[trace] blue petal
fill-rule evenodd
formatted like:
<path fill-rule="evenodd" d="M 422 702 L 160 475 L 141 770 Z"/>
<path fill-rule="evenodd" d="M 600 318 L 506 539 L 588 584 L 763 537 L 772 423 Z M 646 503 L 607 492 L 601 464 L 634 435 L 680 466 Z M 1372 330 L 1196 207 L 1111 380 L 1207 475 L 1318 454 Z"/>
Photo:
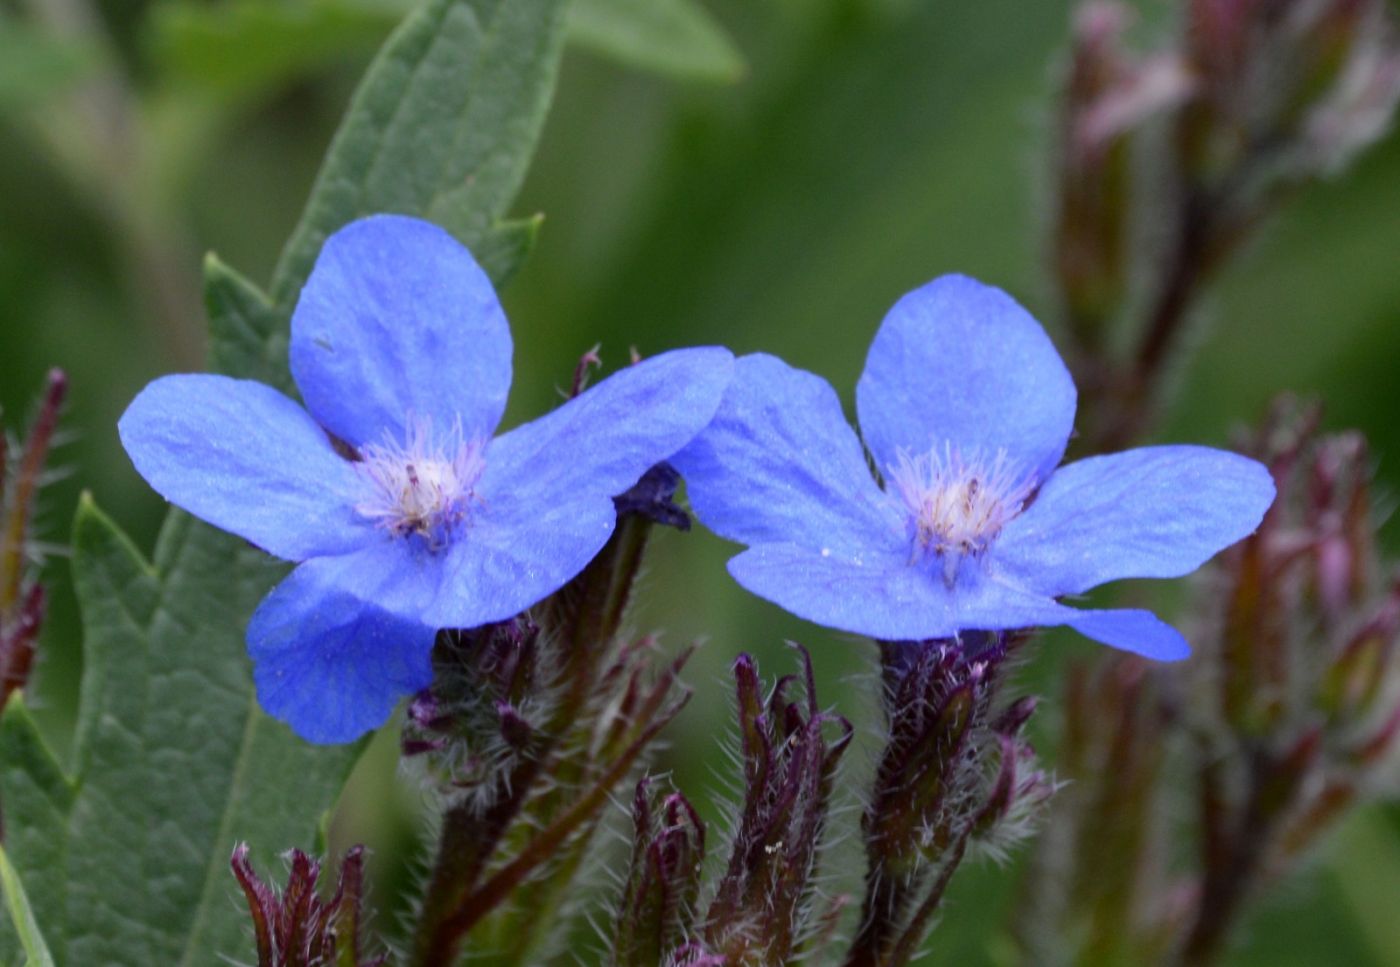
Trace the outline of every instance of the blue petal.
<path fill-rule="evenodd" d="M 997 581 L 966 567 L 951 590 L 936 576 L 885 554 L 849 558 L 836 554 L 822 555 L 791 545 L 759 545 L 731 559 L 728 570 L 743 587 L 800 617 L 828 627 L 884 640 L 918 640 L 955 637 L 963 631 L 1005 630 L 1067 625 L 1104 644 L 1157 660 L 1172 661 L 1188 657 L 1190 648 L 1178 632 L 1147 611 L 1135 610 L 1077 610 Z"/>
<path fill-rule="evenodd" d="M 300 737 L 315 743 L 345 743 L 384 724 L 401 698 L 427 687 L 432 681 L 431 654 L 435 630 L 419 622 L 397 617 L 340 592 L 324 587 L 306 567 L 298 568 L 263 601 L 250 622 L 247 637 L 259 702 L 270 715 L 288 724 Z"/>
<path fill-rule="evenodd" d="M 1190 646 L 1178 631 L 1149 612 L 1141 610 L 1121 609 L 1122 610 L 1078 611 L 1074 619 L 1064 622 L 1082 634 L 1104 644 L 1151 659 L 1161 661 L 1177 661 L 1190 656 Z"/>
<path fill-rule="evenodd" d="M 488 507 L 464 541 L 454 546 L 441 591 L 426 614 L 429 620 L 441 627 L 467 628 L 512 617 L 554 593 L 583 570 L 608 541 L 615 527 L 616 511 L 610 496 L 580 493 L 537 506 L 533 514 L 525 503 Z"/>
<path fill-rule="evenodd" d="M 485 470 L 476 490 L 482 503 L 461 543 L 454 548 L 443 594 L 430 614 L 443 626 L 463 627 L 512 616 L 561 587 L 594 557 L 612 533 L 616 515 L 611 498 L 626 491 L 652 466 L 671 457 L 712 419 L 732 375 L 732 356 L 726 349 L 710 347 L 672 351 L 625 368 L 544 417 L 517 428 L 490 443 L 485 454 Z"/>
<path fill-rule="evenodd" d="M 372 542 L 351 553 L 313 558 L 303 563 L 295 572 L 309 585 L 330 589 L 354 599 L 369 602 L 388 612 L 437 627 L 427 616 L 442 591 L 451 558 L 451 548 L 432 549 L 417 535 L 402 537 L 378 530 Z"/>
<path fill-rule="evenodd" d="M 542 417 L 516 428 L 491 442 L 485 454 L 486 467 L 479 488 L 491 510 L 509 505 L 531 514 L 584 495 L 613 497 L 626 491 L 653 465 L 669 458 L 712 420 L 733 374 L 733 358 L 729 351 L 715 346 L 671 351 L 628 366 Z"/>
<path fill-rule="evenodd" d="M 1275 488 L 1268 470 L 1255 461 L 1223 451 L 1189 445 L 1144 448 L 1078 461 L 1058 469 L 1025 512 L 1006 526 L 994 549 L 996 567 L 1020 585 L 1051 596 L 1079 593 L 1110 580 L 1134 577 L 1175 577 L 1192 572 L 1216 552 L 1254 532 L 1274 497 Z"/>
<path fill-rule="evenodd" d="M 440 428 L 451 428 L 460 417 L 466 440 L 487 439 L 501 418 L 510 384 L 512 345 L 507 321 L 489 280 L 465 247 L 432 223 L 402 216 L 376 215 L 347 225 L 327 239 L 291 318 L 290 368 L 311 413 L 332 433 L 354 445 L 381 442 L 386 434 L 403 441 L 410 418 L 427 418 Z"/>
<path fill-rule="evenodd" d="M 649 467 L 668 458 L 712 417 L 730 377 L 732 356 L 724 349 L 690 349 L 665 354 L 623 370 L 548 415 L 496 439 L 485 450 L 485 470 L 475 490 L 477 499 L 462 530 L 448 547 L 432 550 L 415 538 L 382 537 L 380 542 L 359 552 L 307 563 L 325 583 L 399 614 L 439 627 L 465 628 L 511 617 L 557 590 L 583 569 L 612 535 L 616 514 L 611 498 L 630 488 Z"/>
<path fill-rule="evenodd" d="M 347 551 L 371 539 L 372 530 L 352 509 L 362 485 L 351 464 L 336 454 L 323 432 L 298 404 L 263 384 L 213 375 L 174 375 L 155 380 L 136 397 L 118 422 L 120 438 L 139 473 L 165 498 L 207 522 L 236 534 L 278 556 L 294 560 Z"/>
<path fill-rule="evenodd" d="M 956 636 L 960 631 L 1012 629 L 1064 623 L 1080 613 L 1044 597 L 1029 594 L 987 579 L 972 565 L 964 568 L 950 589 L 936 570 L 909 564 L 906 553 L 869 551 L 851 555 L 834 552 L 823 554 L 790 544 L 766 544 L 753 547 L 729 561 L 729 571 L 744 588 L 798 616 L 824 626 L 886 640 L 911 640 Z"/>
<path fill-rule="evenodd" d="M 965 458 L 993 459 L 999 449 L 1028 475 L 1042 481 L 1060 461 L 1073 424 L 1076 394 L 1070 375 L 1040 324 L 1006 293 L 961 275 L 944 276 L 904 296 L 888 313 L 871 346 L 857 390 L 857 408 L 864 440 L 882 471 L 896 464 L 901 449 L 914 456 L 948 444 Z"/>
<path fill-rule="evenodd" d="M 386 535 L 380 543 L 354 553 L 313 559 L 300 567 L 322 584 L 396 614 L 438 628 L 469 628 L 515 616 L 561 587 L 586 566 L 613 532 L 616 514 L 610 497 L 595 495 L 557 507 L 541 507 L 536 515 L 521 514 L 521 519 L 493 520 L 485 512 L 485 504 L 456 542 L 434 551 L 415 537 L 397 538 Z"/>
<path fill-rule="evenodd" d="M 838 397 L 825 380 L 761 353 L 743 357 L 736 362 L 734 378 L 712 423 L 671 461 L 685 478 L 691 507 L 706 526 L 727 539 L 749 544 L 790 543 L 818 551 L 824 548 L 853 553 L 865 547 L 888 547 L 903 537 L 903 519 L 873 479 L 858 440 L 844 417 Z"/>

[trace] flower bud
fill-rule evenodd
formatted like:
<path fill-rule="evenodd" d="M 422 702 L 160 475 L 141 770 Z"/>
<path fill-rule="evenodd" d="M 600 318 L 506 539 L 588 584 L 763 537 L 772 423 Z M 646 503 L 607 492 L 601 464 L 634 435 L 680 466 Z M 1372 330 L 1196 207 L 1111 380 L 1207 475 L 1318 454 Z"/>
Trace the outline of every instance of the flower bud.
<path fill-rule="evenodd" d="M 449 784 L 472 790 L 494 779 L 501 764 L 514 756 L 528 754 L 534 732 L 529 709 L 541 701 L 536 684 L 543 676 L 540 668 L 539 627 L 526 616 L 465 631 L 441 631 L 434 651 L 435 683 L 411 700 L 400 742 L 404 756 L 426 756 L 430 768 L 442 774 Z"/>
<path fill-rule="evenodd" d="M 1215 715 L 1243 740 L 1265 744 L 1278 757 L 1319 719 L 1327 723 L 1323 759 L 1332 760 L 1366 741 L 1367 729 L 1390 715 L 1400 689 L 1400 585 L 1385 578 L 1388 569 L 1379 556 L 1370 489 L 1371 468 L 1364 439 L 1354 433 L 1320 434 L 1318 409 L 1285 398 L 1276 403 L 1255 447 L 1274 473 L 1280 496 L 1257 532 L 1221 558 L 1225 578 L 1223 618 L 1219 623 L 1219 685 Z"/>
<path fill-rule="evenodd" d="M 298 849 L 291 852 L 287 885 L 280 893 L 259 879 L 248 861 L 248 845 L 240 843 L 233 852 L 230 865 L 246 897 L 253 923 L 259 967 L 306 967 L 317 964 L 342 964 L 357 967 L 378 967 L 388 960 L 384 956 L 369 958 L 362 953 L 361 926 L 363 896 L 363 847 L 349 849 L 341 862 L 335 894 L 327 901 L 316 892 L 321 865 Z"/>
<path fill-rule="evenodd" d="M 1182 131 L 1182 159 L 1201 185 L 1217 185 L 1262 161 L 1290 179 L 1335 169 L 1383 133 L 1400 98 L 1400 54 L 1395 25 L 1384 0 L 1286 0 L 1272 4 L 1253 0 L 1193 0 L 1188 9 L 1184 53 L 1200 84 L 1200 96 L 1188 113 Z"/>
<path fill-rule="evenodd" d="M 1031 746 L 1012 735 L 998 735 L 999 743 L 998 765 L 984 804 L 973 820 L 971 834 L 984 853 L 1000 861 L 1006 859 L 1012 850 L 1035 833 L 1043 807 L 1055 793 L 1056 783 L 1048 774 L 1038 769 L 1035 753 Z"/>
<path fill-rule="evenodd" d="M 628 514 L 639 515 L 653 522 L 672 527 L 683 532 L 690 530 L 691 522 L 689 515 L 673 502 L 674 494 L 680 482 L 680 475 L 670 463 L 662 462 L 649 469 L 632 488 L 625 493 L 614 498 L 614 504 L 620 517 Z"/>
<path fill-rule="evenodd" d="M 1053 240 L 1055 265 L 1068 319 L 1082 350 L 1096 350 L 1110 316 L 1123 298 L 1127 282 L 1129 203 L 1129 136 L 1149 118 L 1180 102 L 1189 92 L 1191 82 L 1174 55 L 1137 58 L 1123 45 L 1123 34 L 1132 22 L 1133 12 L 1123 4 L 1094 0 L 1076 10 L 1073 45 L 1061 124 L 1058 210 Z"/>
<path fill-rule="evenodd" d="M 11 454 L 7 436 L 0 430 L 0 709 L 13 691 L 24 688 L 31 672 L 46 605 L 46 591 L 38 582 L 32 562 L 37 557 L 30 538 L 30 524 L 34 516 L 39 490 L 44 481 L 45 465 L 57 429 L 60 411 L 67 392 L 67 376 L 56 368 L 49 373 L 48 383 L 37 415 L 23 443 Z"/>
<path fill-rule="evenodd" d="M 1190 713 L 1201 741 L 1196 748 L 1204 842 L 1201 899 L 1185 948 L 1188 957 L 1205 957 L 1221 947 L 1244 903 L 1252 899 L 1266 872 L 1276 876 L 1359 802 L 1382 787 L 1383 766 L 1400 726 L 1400 587 L 1379 555 L 1370 489 L 1371 470 L 1364 439 L 1356 433 L 1322 434 L 1319 409 L 1286 397 L 1275 404 L 1253 448 L 1274 474 L 1279 496 L 1257 532 L 1220 558 L 1218 590 L 1204 595 L 1215 616 L 1200 639 L 1199 680 L 1218 682 L 1216 688 L 1189 687 Z"/>
<path fill-rule="evenodd" d="M 1020 699 L 1002 707 L 1000 693 L 1004 663 L 1021 638 L 1013 633 L 966 634 L 961 640 L 882 643 L 888 740 L 877 767 L 874 788 L 862 822 L 869 866 L 861 922 L 848 964 L 905 963 L 920 943 L 950 879 L 971 845 L 999 858 L 1030 830 L 1034 817 L 1053 791 L 1053 783 L 1035 768 L 1031 749 L 1018 735 L 1036 706 L 1032 699 Z"/>
<path fill-rule="evenodd" d="M 703 931 L 707 951 L 725 954 L 727 963 L 747 963 L 751 955 L 766 963 L 787 963 L 796 953 L 805 933 L 818 856 L 823 838 L 836 766 L 854 734 L 848 720 L 819 710 L 809 655 L 799 647 L 804 669 L 802 698 L 788 698 L 798 678 L 790 675 L 778 680 L 765 704 L 762 697 L 756 662 L 742 654 L 735 663 L 745 793 L 728 865 L 709 910 Z"/>
<path fill-rule="evenodd" d="M 668 952 L 679 949 L 692 933 L 705 849 L 705 826 L 689 802 L 679 792 L 664 796 L 658 808 L 653 808 L 650 779 L 642 779 L 635 790 L 633 815 L 635 833 L 631 863 L 616 922 L 612 963 L 618 967 L 648 967 L 666 962 Z M 683 959 L 677 955 L 677 963 L 696 963 L 695 958 Z"/>

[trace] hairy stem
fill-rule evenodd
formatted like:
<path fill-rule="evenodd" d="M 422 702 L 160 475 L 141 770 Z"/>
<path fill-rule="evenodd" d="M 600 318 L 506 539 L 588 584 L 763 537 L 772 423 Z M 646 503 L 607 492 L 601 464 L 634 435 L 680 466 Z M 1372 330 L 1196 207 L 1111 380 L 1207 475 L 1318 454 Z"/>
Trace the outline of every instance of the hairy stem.
<path fill-rule="evenodd" d="M 910 918 L 903 933 L 896 944 L 889 958 L 883 963 L 888 967 L 898 967 L 911 962 L 929 927 L 931 918 L 941 905 L 942 900 L 953 875 L 958 869 L 965 854 L 971 832 L 970 828 L 957 841 L 951 853 L 944 862 L 928 894 Z"/>
<path fill-rule="evenodd" d="M 560 664 L 557 680 L 562 689 L 557 706 L 538 733 L 536 745 L 505 775 L 498 778 L 492 805 L 484 810 L 463 802 L 447 810 L 436 859 L 423 902 L 409 962 L 420 967 L 453 964 L 466 932 L 510 895 L 510 889 L 561 845 L 562 838 L 546 849 L 541 843 L 565 819 L 570 833 L 580 828 L 579 808 L 597 811 L 640 751 L 628 749 L 618 761 L 627 763 L 615 776 L 616 762 L 602 774 L 607 784 L 582 800 L 571 801 L 560 816 L 527 816 L 540 801 L 540 781 L 548 775 L 556 787 L 572 788 L 591 763 L 565 761 L 559 750 L 573 746 L 566 739 L 587 725 L 593 690 L 618 631 L 643 554 L 650 521 L 633 515 L 623 515 L 610 542 L 578 577 L 543 606 L 542 622 L 554 637 Z M 545 831 L 530 837 L 505 867 L 487 877 L 492 860 L 515 827 L 526 821 Z"/>
<path fill-rule="evenodd" d="M 1204 967 L 1217 962 L 1224 952 L 1227 940 L 1258 877 L 1277 817 L 1268 809 L 1263 801 L 1268 784 L 1261 775 L 1266 766 L 1259 765 L 1254 768 L 1254 779 L 1248 801 L 1236 817 L 1229 835 L 1219 837 L 1214 846 L 1215 855 L 1208 857 L 1196 915 L 1182 953 L 1182 963 L 1191 967 Z"/>

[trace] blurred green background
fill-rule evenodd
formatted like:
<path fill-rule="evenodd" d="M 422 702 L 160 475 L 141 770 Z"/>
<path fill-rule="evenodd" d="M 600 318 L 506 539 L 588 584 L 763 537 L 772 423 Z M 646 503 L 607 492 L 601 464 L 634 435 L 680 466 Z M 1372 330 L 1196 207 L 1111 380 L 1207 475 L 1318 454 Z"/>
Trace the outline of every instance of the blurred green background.
<path fill-rule="evenodd" d="M 1043 252 L 1053 94 L 1067 38 L 1070 4 L 1057 0 L 705 0 L 746 64 L 735 80 L 725 50 L 685 76 L 658 76 L 576 44 L 567 55 L 552 116 L 516 212 L 546 214 L 537 250 L 504 295 L 516 339 L 516 376 L 507 425 L 553 405 L 579 354 L 600 341 L 606 365 L 682 344 L 723 343 L 738 352 L 766 350 L 827 376 L 848 403 L 871 335 L 882 314 L 900 294 L 942 272 L 964 271 L 1010 290 L 1054 329 Z M 138 389 L 157 374 L 200 367 L 199 260 L 206 249 L 263 282 L 291 228 L 353 86 L 404 0 L 323 1 L 320 18 L 249 55 L 226 56 L 229 21 L 210 38 L 189 27 L 189 4 L 107 0 L 90 8 L 68 0 L 39 5 L 81 39 L 52 45 L 14 19 L 24 5 L 0 0 L 0 401 L 9 427 L 24 417 L 49 365 L 63 366 L 72 379 L 67 441 L 55 461 L 69 475 L 46 491 L 41 536 L 61 544 L 79 489 L 86 488 L 148 550 L 164 507 L 133 471 L 116 441 L 115 419 Z M 1203 311 L 1192 354 L 1179 368 L 1165 439 L 1218 444 L 1285 387 L 1326 398 L 1330 425 L 1360 427 L 1372 438 L 1384 487 L 1400 488 L 1400 137 L 1393 132 L 1340 178 L 1308 189 L 1226 273 Z M 739 591 L 722 569 L 731 548 L 706 533 L 664 534 L 655 542 L 634 628 L 664 631 L 670 649 L 699 636 L 707 641 L 688 673 L 698 696 L 671 731 L 666 767 L 714 820 L 723 762 L 712 741 L 730 727 L 727 665 L 741 649 L 755 653 L 769 676 L 793 667 L 783 639 L 801 640 L 815 654 L 821 698 L 861 724 L 872 722 L 869 644 L 801 623 Z M 1400 817 L 1377 809 L 1348 825 L 1309 876 L 1278 891 L 1251 924 L 1240 964 L 1400 963 Z M 336 836 L 370 840 L 385 871 L 409 850 L 411 787 L 395 779 L 393 736 L 380 737 L 356 775 Z M 1014 876 L 980 867 L 958 877 L 928 963 L 998 963 L 1005 955 L 995 940 Z M 52 556 L 47 573 L 55 599 L 33 697 L 43 725 L 63 748 L 77 698 L 80 632 L 64 561 Z M 1054 666 L 1087 643 L 1050 637 L 1028 679 L 1053 700 Z M 1143 2 L 1142 39 L 1162 35 L 1171 4 Z M 847 759 L 854 788 L 867 763 L 859 753 Z M 78 105 L 71 95 L 95 81 L 97 100 Z M 854 851 L 834 865 L 855 874 Z M 854 874 L 828 886 L 854 888 Z M 854 831 L 854 812 L 836 823 Z"/>

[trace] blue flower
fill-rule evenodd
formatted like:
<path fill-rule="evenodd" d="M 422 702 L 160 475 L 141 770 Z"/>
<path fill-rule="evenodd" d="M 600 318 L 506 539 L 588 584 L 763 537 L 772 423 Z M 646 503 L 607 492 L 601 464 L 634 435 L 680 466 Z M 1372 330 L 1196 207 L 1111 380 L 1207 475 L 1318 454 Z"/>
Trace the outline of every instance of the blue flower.
<path fill-rule="evenodd" d="M 714 422 L 671 461 L 685 476 L 694 512 L 714 532 L 750 547 L 729 562 L 729 572 L 748 590 L 814 623 L 887 641 L 956 637 L 962 631 L 1065 625 L 1108 645 L 1162 660 L 1183 659 L 1190 649 L 1177 631 L 1143 610 L 1077 610 L 1056 601 L 1119 578 L 1181 576 L 1256 528 L 1275 493 L 1266 468 L 1239 455 L 1193 446 L 1150 447 L 1059 465 L 1071 432 L 1077 398 L 1072 380 L 1041 326 L 1007 294 L 965 277 L 947 275 L 905 296 L 889 312 L 873 342 L 857 390 L 857 408 L 866 448 L 884 484 L 878 482 L 832 388 L 822 379 L 765 354 L 742 357 Z"/>
<path fill-rule="evenodd" d="M 299 566 L 259 605 L 247 632 L 262 707 L 312 741 L 345 741 L 383 723 L 400 697 L 430 683 L 434 629 L 471 627 L 509 618 L 557 590 L 591 560 L 614 531 L 614 498 L 691 439 L 712 418 L 732 371 L 732 356 L 720 347 L 672 351 L 627 368 L 542 417 L 492 439 L 504 409 L 511 376 L 512 345 L 507 322 L 489 280 L 464 247 L 432 224 L 401 216 L 374 216 L 351 224 L 327 239 L 291 318 L 290 366 L 306 408 L 266 385 L 214 375 L 176 375 L 158 379 L 141 392 L 118 423 L 121 439 L 137 470 L 162 495 L 185 510 Z"/>

